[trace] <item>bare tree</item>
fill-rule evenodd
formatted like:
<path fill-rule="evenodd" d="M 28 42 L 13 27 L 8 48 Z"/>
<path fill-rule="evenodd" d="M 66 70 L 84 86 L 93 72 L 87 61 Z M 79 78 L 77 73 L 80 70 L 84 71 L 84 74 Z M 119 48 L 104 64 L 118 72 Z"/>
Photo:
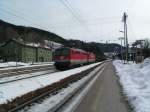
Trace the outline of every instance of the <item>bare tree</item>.
<path fill-rule="evenodd" d="M 150 57 L 150 40 L 149 39 L 145 39 L 144 43 L 143 44 L 143 52 L 144 58 Z"/>

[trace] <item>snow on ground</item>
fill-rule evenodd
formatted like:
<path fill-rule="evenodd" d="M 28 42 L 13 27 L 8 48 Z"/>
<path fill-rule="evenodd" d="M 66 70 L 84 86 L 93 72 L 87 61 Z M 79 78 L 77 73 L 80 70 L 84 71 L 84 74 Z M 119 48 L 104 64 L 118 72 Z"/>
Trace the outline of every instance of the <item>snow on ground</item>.
<path fill-rule="evenodd" d="M 86 81 L 92 77 L 94 73 L 95 73 L 101 68 L 102 68 L 101 66 L 97 68 L 88 75 L 78 81 L 74 83 L 69 85 L 68 87 L 61 90 L 55 95 L 50 96 L 50 97 L 45 99 L 43 102 L 37 103 L 36 103 L 30 107 L 25 108 L 22 110 L 18 112 L 47 112 L 51 109 L 53 108 L 62 101 L 69 95 L 72 95 L 72 93 L 80 88 L 80 86 L 82 86 Z"/>
<path fill-rule="evenodd" d="M 126 95 L 128 99 L 128 100 L 135 110 L 137 112 L 150 112 L 150 59 L 148 58 L 146 59 L 145 59 L 143 63 L 139 64 L 131 63 L 131 62 L 127 64 L 123 64 L 121 61 L 117 60 L 112 63 L 115 65 L 117 72 L 117 74 L 120 78 L 120 83 L 122 84 L 125 96 Z"/>
<path fill-rule="evenodd" d="M 20 96 L 29 92 L 46 86 L 58 81 L 60 81 L 60 80 L 72 75 L 75 74 L 79 73 L 85 70 L 97 65 L 102 62 L 98 62 L 100 63 L 96 63 L 81 67 L 65 71 L 53 73 L 37 77 L 21 80 L 14 82 L 3 84 L 0 85 L 0 104 L 6 103 L 8 99 L 10 101 L 18 96 Z"/>
<path fill-rule="evenodd" d="M 47 65 L 52 65 L 55 63 L 53 62 L 40 62 L 30 63 L 16 62 L 8 62 L 4 63 L 0 63 L 0 70 L 5 70 L 12 69 L 16 68 L 14 69 L 19 68 L 24 68 L 29 67 L 40 66 L 44 65 L 42 66 Z"/>
<path fill-rule="evenodd" d="M 31 64 L 27 63 L 17 62 L 6 62 L 4 63 L 0 63 L 0 68 L 10 67 L 21 66 L 27 66 Z"/>

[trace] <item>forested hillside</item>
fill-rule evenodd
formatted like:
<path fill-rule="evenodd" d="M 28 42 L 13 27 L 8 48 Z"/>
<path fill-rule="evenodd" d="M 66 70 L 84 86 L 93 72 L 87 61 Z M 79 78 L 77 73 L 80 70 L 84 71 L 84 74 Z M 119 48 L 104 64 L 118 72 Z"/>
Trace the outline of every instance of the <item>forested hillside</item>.
<path fill-rule="evenodd" d="M 20 38 L 24 40 L 24 41 L 31 42 L 42 42 L 44 40 L 49 40 L 57 42 L 63 44 L 67 44 L 67 41 L 61 37 L 53 33 L 39 29 L 31 27 L 17 26 L 9 23 L 3 22 L 5 21 L 0 20 L 0 42 L 4 42 L 12 38 Z"/>

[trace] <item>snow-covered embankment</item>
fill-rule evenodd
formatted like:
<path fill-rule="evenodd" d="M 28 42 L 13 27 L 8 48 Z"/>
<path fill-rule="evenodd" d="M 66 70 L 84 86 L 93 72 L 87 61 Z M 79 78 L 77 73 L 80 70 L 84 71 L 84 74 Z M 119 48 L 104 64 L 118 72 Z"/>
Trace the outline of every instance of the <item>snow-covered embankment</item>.
<path fill-rule="evenodd" d="M 116 67 L 117 73 L 117 74 L 120 78 L 120 82 L 123 87 L 124 94 L 127 96 L 128 100 L 131 105 L 135 110 L 137 112 L 150 112 L 150 59 L 145 59 L 143 63 L 139 64 L 132 63 L 124 64 L 121 61 L 117 60 L 113 62 L 114 66 Z"/>

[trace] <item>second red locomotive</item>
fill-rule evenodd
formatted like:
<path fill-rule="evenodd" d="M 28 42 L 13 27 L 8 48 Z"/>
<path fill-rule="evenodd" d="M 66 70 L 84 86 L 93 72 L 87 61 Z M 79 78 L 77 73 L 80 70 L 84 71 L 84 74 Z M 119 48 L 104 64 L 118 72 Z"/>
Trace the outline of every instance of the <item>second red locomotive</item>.
<path fill-rule="evenodd" d="M 54 59 L 55 63 L 55 67 L 60 70 L 62 70 L 67 69 L 72 67 L 86 64 L 95 62 L 95 54 L 81 50 L 82 49 L 77 49 L 65 47 L 61 47 L 63 48 L 59 48 L 55 50 L 55 55 Z"/>

